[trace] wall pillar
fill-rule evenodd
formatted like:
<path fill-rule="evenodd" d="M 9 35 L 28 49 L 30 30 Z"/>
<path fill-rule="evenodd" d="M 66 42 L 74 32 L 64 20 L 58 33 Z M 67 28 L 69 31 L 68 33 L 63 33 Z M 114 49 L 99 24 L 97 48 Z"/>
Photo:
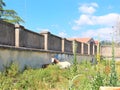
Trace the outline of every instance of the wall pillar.
<path fill-rule="evenodd" d="M 77 45 L 76 40 L 73 40 L 73 45 L 72 43 L 73 47 L 72 45 L 73 49 L 73 53 L 78 53 L 77 50 Z"/>
<path fill-rule="evenodd" d="M 20 32 L 21 30 L 25 30 L 26 29 L 22 26 L 18 24 L 15 24 L 15 47 L 20 47 Z"/>
<path fill-rule="evenodd" d="M 65 52 L 65 38 L 62 38 L 62 52 Z"/>
<path fill-rule="evenodd" d="M 88 42 L 88 55 L 90 55 L 90 44 Z"/>
<path fill-rule="evenodd" d="M 19 44 L 19 40 L 20 34 L 19 36 L 20 32 L 20 28 L 21 29 L 19 24 L 15 24 L 15 47 L 19 47 L 20 46 Z"/>
<path fill-rule="evenodd" d="M 95 55 L 95 44 L 93 44 L 93 55 Z"/>
<path fill-rule="evenodd" d="M 47 50 L 48 50 L 48 35 L 51 33 L 47 31 L 43 31 L 45 32 L 41 32 L 40 34 L 44 35 L 44 49 Z"/>
<path fill-rule="evenodd" d="M 84 43 L 81 43 L 81 53 L 83 56 L 84 52 Z"/>

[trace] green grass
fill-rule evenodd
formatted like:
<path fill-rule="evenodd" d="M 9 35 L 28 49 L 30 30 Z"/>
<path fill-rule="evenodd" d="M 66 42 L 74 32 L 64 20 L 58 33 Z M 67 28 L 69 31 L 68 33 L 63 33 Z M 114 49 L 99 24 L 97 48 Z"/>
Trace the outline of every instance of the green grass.
<path fill-rule="evenodd" d="M 10 68 L 8 68 L 3 72 L 0 73 L 0 90 L 69 90 L 70 85 L 71 83 L 71 90 L 91 90 L 91 89 L 94 84 L 96 85 L 99 81 L 94 77 L 98 76 L 97 75 L 97 65 L 91 65 L 91 63 L 87 62 L 83 62 L 79 64 L 77 64 L 77 70 L 75 73 L 77 74 L 72 74 L 75 72 L 72 72 L 73 68 L 73 66 L 72 66 L 68 69 L 59 69 L 59 67 L 55 65 L 51 65 L 44 69 L 33 69 L 29 68 L 23 71 L 24 72 L 20 72 L 17 70 L 17 66 L 14 64 L 12 64 Z M 108 63 L 108 61 L 106 65 L 106 62 L 103 62 L 99 65 L 100 69 L 100 74 L 102 78 L 103 76 L 104 82 L 103 84 L 105 85 L 109 82 L 109 78 L 107 77 L 111 74 L 110 73 L 109 67 L 107 67 Z M 117 62 L 116 67 L 117 75 L 119 80 L 118 85 L 120 85 L 120 66 L 119 62 Z M 74 78 L 74 79 L 72 82 L 71 80 Z M 95 81 L 94 81 L 95 79 L 97 80 Z M 76 78 L 74 77 L 77 76 Z M 76 76 L 73 76 L 74 75 Z"/>

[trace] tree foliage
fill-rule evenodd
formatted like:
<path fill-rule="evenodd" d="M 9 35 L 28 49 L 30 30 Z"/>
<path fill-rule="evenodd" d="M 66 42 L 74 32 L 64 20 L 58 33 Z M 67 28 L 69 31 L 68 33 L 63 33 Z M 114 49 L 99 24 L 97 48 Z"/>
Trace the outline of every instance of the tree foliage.
<path fill-rule="evenodd" d="M 5 2 L 2 0 L 0 0 L 0 20 L 7 21 L 7 22 L 14 23 L 14 24 L 17 23 L 24 22 L 18 15 L 14 10 L 6 9 L 4 9 L 6 6 Z"/>

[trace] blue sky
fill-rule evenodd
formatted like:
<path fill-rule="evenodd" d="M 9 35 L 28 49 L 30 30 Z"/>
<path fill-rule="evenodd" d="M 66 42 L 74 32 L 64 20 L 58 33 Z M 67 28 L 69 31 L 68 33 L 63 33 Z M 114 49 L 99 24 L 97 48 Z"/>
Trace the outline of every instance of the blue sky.
<path fill-rule="evenodd" d="M 63 37 L 67 38 L 72 37 L 92 37 L 96 39 L 99 37 L 102 39 L 110 39 L 110 33 L 113 31 L 112 26 L 116 26 L 117 21 L 118 22 L 120 14 L 120 4 L 119 6 L 120 0 L 4 0 L 7 6 L 6 8 L 13 9 L 17 12 L 19 16 L 23 18 L 25 22 L 26 23 L 22 24 L 26 28 L 32 31 L 40 33 L 42 31 L 49 31 L 54 34 Z"/>

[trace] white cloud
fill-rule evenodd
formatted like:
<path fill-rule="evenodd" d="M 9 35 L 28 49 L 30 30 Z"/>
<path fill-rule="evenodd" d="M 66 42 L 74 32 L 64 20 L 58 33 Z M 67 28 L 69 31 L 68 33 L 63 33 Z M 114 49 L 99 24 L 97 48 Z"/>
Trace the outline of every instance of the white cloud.
<path fill-rule="evenodd" d="M 74 24 L 75 23 L 73 27 L 72 28 L 73 30 L 77 30 L 78 29 L 79 31 L 79 28 L 73 28 L 76 27 L 80 27 L 88 25 L 97 25 L 108 26 L 112 26 L 116 24 L 117 20 L 117 19 L 120 15 L 120 14 L 114 13 L 111 13 L 101 16 L 87 15 L 84 14 L 80 16 L 80 18 L 76 20 L 74 20 Z"/>
<path fill-rule="evenodd" d="M 61 37 L 66 37 L 68 35 L 64 32 L 60 32 L 58 35 Z"/>
<path fill-rule="evenodd" d="M 91 19 L 91 16 L 83 14 L 84 15 L 81 15 L 79 19 L 74 21 L 77 25 L 87 25 L 85 24 L 89 25 L 92 25 L 93 23 Z"/>
<path fill-rule="evenodd" d="M 87 14 L 92 14 L 96 11 L 96 7 L 98 7 L 97 3 L 92 3 L 88 4 L 83 4 L 79 6 L 81 7 L 78 8 L 80 12 Z"/>
<path fill-rule="evenodd" d="M 98 5 L 97 3 L 91 3 L 89 4 L 84 4 L 80 5 L 79 10 L 81 13 L 79 17 L 77 18 L 79 19 L 75 19 L 73 23 L 72 29 L 75 30 L 82 30 L 83 28 L 83 31 L 86 27 L 86 29 L 90 27 L 90 29 L 86 30 L 82 32 L 80 32 L 81 37 L 91 37 L 96 38 L 100 37 L 100 39 L 105 40 L 111 40 L 111 34 L 109 34 L 113 32 L 112 27 L 113 26 L 115 26 L 117 22 L 119 17 L 120 17 L 120 14 L 118 13 L 112 13 L 112 12 L 107 14 L 101 15 L 97 15 L 97 16 L 94 14 L 99 6 Z M 95 28 L 97 29 L 91 29 L 91 27 L 90 26 L 94 27 Z M 108 9 L 112 9 L 112 8 L 110 5 Z"/>
<path fill-rule="evenodd" d="M 92 15 L 91 20 L 94 24 L 95 25 L 104 25 L 111 26 L 116 24 L 117 20 L 117 19 L 119 16 L 119 14 L 115 13 L 109 13 L 109 14 L 101 16 L 93 16 Z"/>
<path fill-rule="evenodd" d="M 84 26 L 91 25 L 93 26 L 94 25 L 108 26 L 112 26 L 116 24 L 117 20 L 117 19 L 120 15 L 120 14 L 116 13 L 109 13 L 105 15 L 97 16 L 93 15 L 93 14 L 96 10 L 97 7 L 99 7 L 97 3 L 88 3 L 90 4 L 86 3 L 84 4 L 83 4 L 79 7 L 79 11 L 83 12 L 82 13 L 78 19 L 74 20 L 74 23 L 72 29 L 74 30 L 78 30 L 82 27 Z"/>
<path fill-rule="evenodd" d="M 87 30 L 86 32 L 82 32 L 81 35 L 83 37 L 93 37 L 100 38 L 100 40 L 104 40 L 102 39 L 106 40 L 110 40 L 111 38 L 111 33 L 113 33 L 113 29 L 111 28 L 105 27 L 107 28 L 101 28 L 94 30 Z"/>
<path fill-rule="evenodd" d="M 91 6 L 95 7 L 99 7 L 97 3 L 93 2 L 92 4 L 91 2 Z"/>

